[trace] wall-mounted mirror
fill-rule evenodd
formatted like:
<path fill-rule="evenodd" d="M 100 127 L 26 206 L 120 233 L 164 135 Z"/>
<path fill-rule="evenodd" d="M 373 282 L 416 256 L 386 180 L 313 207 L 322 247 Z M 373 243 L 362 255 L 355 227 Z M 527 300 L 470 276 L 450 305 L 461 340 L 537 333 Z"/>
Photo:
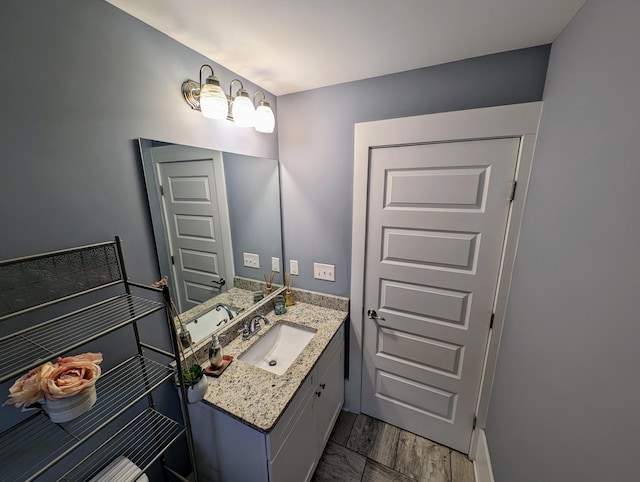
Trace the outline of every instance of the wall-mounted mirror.
<path fill-rule="evenodd" d="M 275 286 L 283 284 L 283 262 L 279 173 L 278 161 L 233 153 L 204 149 L 147 139 L 138 139 L 161 275 L 168 275 L 173 298 L 180 312 L 186 312 L 216 298 L 234 310 L 246 310 L 254 301 L 254 292 L 264 290 L 265 278 Z M 223 310 L 218 310 L 221 320 L 214 320 L 213 327 L 230 314 Z M 200 327 L 197 331 L 209 335 L 212 331 Z"/>

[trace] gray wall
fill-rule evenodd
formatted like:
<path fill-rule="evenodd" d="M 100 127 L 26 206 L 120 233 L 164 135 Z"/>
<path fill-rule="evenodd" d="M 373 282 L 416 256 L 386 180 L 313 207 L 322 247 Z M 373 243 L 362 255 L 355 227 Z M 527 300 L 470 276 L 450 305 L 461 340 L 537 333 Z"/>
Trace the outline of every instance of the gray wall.
<path fill-rule="evenodd" d="M 139 154 L 135 139 L 140 137 L 277 159 L 277 134 L 264 134 L 235 127 L 231 122 L 210 120 L 189 108 L 182 98 L 179 85 L 187 78 L 197 78 L 200 64 L 212 62 L 102 0 L 7 0 L 0 3 L 0 102 L 1 108 L 0 149 L 0 219 L 2 223 L 0 259 L 9 258 L 109 239 L 118 234 L 123 237 L 130 278 L 145 282 L 157 279 L 158 271 Z M 216 72 L 224 86 L 236 75 L 213 63 Z M 257 88 L 245 81 L 251 93 Z M 268 93 L 269 100 L 275 105 L 275 98 Z"/>
<path fill-rule="evenodd" d="M 275 283 L 283 284 L 281 221 L 279 177 L 278 161 L 235 154 L 223 153 L 231 232 L 233 247 L 235 275 L 263 281 L 265 273 L 269 278 L 271 271 L 271 257 L 280 258 L 280 271 L 274 278 Z M 259 254 L 260 269 L 251 268 L 243 266 L 243 252 Z"/>
<path fill-rule="evenodd" d="M 487 436 L 497 482 L 640 481 L 640 426 L 639 405 L 640 329 L 638 308 L 640 265 L 639 181 L 640 175 L 637 141 L 640 130 L 640 3 L 636 0 L 588 1 L 553 45 L 544 96 L 543 114 L 523 223 L 488 420 Z"/>
<path fill-rule="evenodd" d="M 284 239 L 286 258 L 299 260 L 300 277 L 293 277 L 293 284 L 303 288 L 348 296 L 350 288 L 352 193 L 353 175 L 353 142 L 354 124 L 358 122 L 541 100 L 550 47 L 543 46 L 472 59 L 278 97 L 279 156 L 281 164 Z M 335 264 L 335 283 L 313 279 L 313 262 Z"/>
<path fill-rule="evenodd" d="M 225 121 L 207 120 L 187 106 L 180 93 L 180 85 L 187 78 L 197 78 L 199 66 L 210 61 L 101 0 L 7 0 L 0 3 L 0 63 L 2 70 L 0 81 L 1 128 L 0 133 L 2 196 L 0 215 L 3 225 L 0 259 L 111 238 L 116 234 L 123 236 L 133 276 L 147 280 L 157 274 L 151 267 L 153 246 L 135 139 L 141 137 L 277 159 L 277 134 L 260 134 L 251 129 L 240 129 Z M 213 65 L 224 86 L 234 77 L 232 73 Z M 249 83 L 248 91 L 253 92 L 256 87 Z"/>
<path fill-rule="evenodd" d="M 277 134 L 261 134 L 251 130 L 237 128 L 225 121 L 206 120 L 183 102 L 179 87 L 186 78 L 197 78 L 199 67 L 208 60 L 101 0 L 3 0 L 0 6 L 0 260 L 112 239 L 117 234 L 123 237 L 129 275 L 133 280 L 149 283 L 159 278 L 138 149 L 134 140 L 141 137 L 272 158 L 277 158 Z M 125 356 L 125 347 L 131 348 L 132 333 L 119 332 L 89 346 L 106 354 L 103 366 L 108 369 Z M 154 326 L 142 331 L 148 341 L 167 345 L 168 332 Z M 160 394 L 160 405 L 168 405 L 176 411 L 175 390 Z M 225 86 L 235 75 L 226 69 L 212 65 Z M 19 414 L 18 410 L 8 406 L 0 409 L 2 422 Z M 255 86 L 245 81 L 248 90 L 253 93 Z M 275 98 L 267 94 L 272 106 L 276 107 Z M 6 393 L 7 383 L 0 388 Z"/>

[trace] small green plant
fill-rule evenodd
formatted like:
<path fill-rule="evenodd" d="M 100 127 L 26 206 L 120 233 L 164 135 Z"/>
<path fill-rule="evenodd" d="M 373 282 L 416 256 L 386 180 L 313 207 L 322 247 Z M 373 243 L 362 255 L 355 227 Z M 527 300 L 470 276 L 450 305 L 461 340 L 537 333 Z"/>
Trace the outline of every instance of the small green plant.
<path fill-rule="evenodd" d="M 193 364 L 187 369 L 183 370 L 183 375 L 185 386 L 189 387 L 197 384 L 200 379 L 204 376 L 204 370 L 201 366 L 197 364 Z"/>

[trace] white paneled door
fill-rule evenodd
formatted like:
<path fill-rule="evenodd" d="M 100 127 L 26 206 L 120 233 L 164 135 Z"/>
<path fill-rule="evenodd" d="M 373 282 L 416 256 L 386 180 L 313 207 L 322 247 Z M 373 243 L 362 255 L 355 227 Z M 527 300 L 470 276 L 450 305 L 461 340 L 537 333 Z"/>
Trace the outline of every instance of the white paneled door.
<path fill-rule="evenodd" d="M 369 162 L 364 293 L 362 392 L 361 407 L 363 412 L 468 454 L 499 274 L 516 168 L 521 142 L 520 136 L 395 145 L 369 149 Z"/>
<path fill-rule="evenodd" d="M 161 163 L 157 164 L 163 192 L 162 199 L 170 251 L 173 261 L 173 272 L 181 311 L 185 311 L 198 305 L 221 292 L 220 282 L 224 279 L 225 265 L 219 209 L 215 188 L 213 159 L 199 160 Z"/>

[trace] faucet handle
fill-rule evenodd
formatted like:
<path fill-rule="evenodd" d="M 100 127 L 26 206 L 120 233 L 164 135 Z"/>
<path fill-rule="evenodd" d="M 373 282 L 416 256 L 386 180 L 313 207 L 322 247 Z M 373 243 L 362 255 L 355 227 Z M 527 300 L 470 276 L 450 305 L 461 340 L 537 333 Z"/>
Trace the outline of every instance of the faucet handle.
<path fill-rule="evenodd" d="M 260 320 L 263 320 L 265 325 L 269 325 L 269 321 L 266 316 L 262 315 L 256 315 L 252 318 L 251 322 L 254 323 L 259 326 Z"/>
<path fill-rule="evenodd" d="M 228 318 L 225 318 L 223 319 L 219 322 L 215 325 L 217 326 L 220 326 L 227 323 L 229 321 Z"/>
<path fill-rule="evenodd" d="M 242 333 L 244 339 L 248 338 L 251 332 L 251 323 L 247 320 L 245 320 L 241 329 L 237 330 L 238 333 Z"/>

